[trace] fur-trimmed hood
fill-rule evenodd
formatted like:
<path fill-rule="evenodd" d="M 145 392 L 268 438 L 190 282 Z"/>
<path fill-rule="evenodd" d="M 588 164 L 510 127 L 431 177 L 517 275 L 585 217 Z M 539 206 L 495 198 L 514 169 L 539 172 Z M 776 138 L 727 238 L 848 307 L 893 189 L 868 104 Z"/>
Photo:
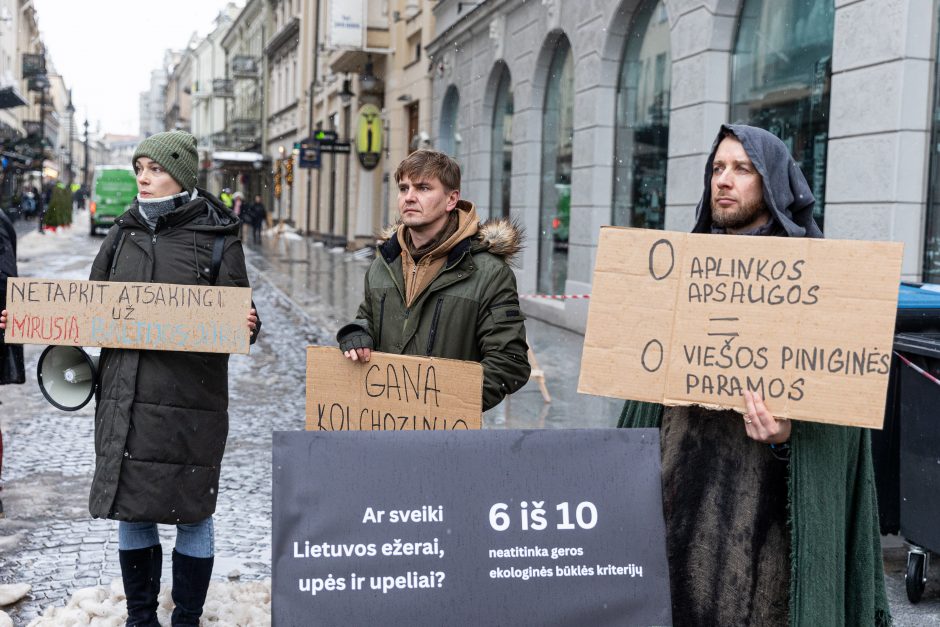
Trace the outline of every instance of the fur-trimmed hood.
<path fill-rule="evenodd" d="M 524 240 L 524 228 L 514 220 L 505 218 L 494 218 L 484 222 L 480 222 L 476 233 L 472 238 L 471 252 L 485 250 L 504 259 L 507 263 L 511 263 L 522 249 Z M 386 227 L 377 235 L 377 240 L 380 247 L 387 242 L 396 238 L 397 230 L 402 226 L 400 221 Z M 461 199 L 458 203 L 458 209 L 463 208 L 473 207 L 473 203 Z"/>

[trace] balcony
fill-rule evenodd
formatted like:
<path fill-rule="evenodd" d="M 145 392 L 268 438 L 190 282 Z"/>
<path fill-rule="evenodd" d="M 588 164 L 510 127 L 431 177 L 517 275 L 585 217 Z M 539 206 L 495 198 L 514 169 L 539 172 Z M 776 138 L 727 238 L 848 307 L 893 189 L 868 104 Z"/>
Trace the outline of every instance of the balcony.
<path fill-rule="evenodd" d="M 349 73 L 357 73 L 361 71 L 370 55 L 376 58 L 390 54 L 391 37 L 388 30 L 369 28 L 367 32 L 365 48 L 357 49 L 336 49 L 330 57 L 329 66 L 331 71 L 338 74 Z"/>
<path fill-rule="evenodd" d="M 258 137 L 258 119 L 242 118 L 241 119 L 232 120 L 230 127 L 231 133 L 236 136 L 241 136 Z"/>
<path fill-rule="evenodd" d="M 257 59 L 253 57 L 245 55 L 237 55 L 232 58 L 231 67 L 232 76 L 236 79 L 256 79 L 259 75 L 259 64 Z"/>
<path fill-rule="evenodd" d="M 210 135 L 210 141 L 213 147 L 217 150 L 221 148 L 226 148 L 231 146 L 231 137 L 229 133 L 225 131 L 219 131 Z"/>
<path fill-rule="evenodd" d="M 212 84 L 212 96 L 219 98 L 234 98 L 234 92 L 233 81 L 230 79 L 213 79 Z"/>

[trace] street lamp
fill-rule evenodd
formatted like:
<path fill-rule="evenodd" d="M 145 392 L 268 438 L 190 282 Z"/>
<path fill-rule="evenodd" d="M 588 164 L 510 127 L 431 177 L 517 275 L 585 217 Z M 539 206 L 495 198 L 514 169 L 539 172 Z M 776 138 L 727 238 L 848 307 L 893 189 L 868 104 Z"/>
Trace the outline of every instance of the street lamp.
<path fill-rule="evenodd" d="M 347 105 L 355 95 L 351 88 L 351 80 L 347 78 L 343 82 L 342 90 L 338 94 L 340 98 L 343 105 Z"/>
<path fill-rule="evenodd" d="M 83 171 L 82 181 L 84 190 L 87 194 L 88 186 L 88 159 L 89 125 L 87 118 L 87 111 L 83 126 L 84 130 L 84 148 Z"/>
<path fill-rule="evenodd" d="M 361 90 L 364 94 L 370 94 L 376 91 L 380 80 L 375 76 L 373 63 L 371 54 L 367 56 L 366 63 L 362 73 L 359 77 L 359 82 Z"/>
<path fill-rule="evenodd" d="M 73 181 L 72 145 L 74 120 L 75 109 L 72 102 L 71 88 L 68 92 L 69 99 L 66 108 L 66 112 L 68 115 L 68 124 L 67 153 L 68 159 L 67 164 L 68 172 L 67 181 L 70 186 Z"/>
<path fill-rule="evenodd" d="M 39 118 L 40 161 L 41 162 L 45 157 L 45 122 L 46 100 L 46 95 L 50 84 L 48 78 L 45 74 L 39 74 L 33 78 L 29 88 L 39 92 L 40 101 Z"/>

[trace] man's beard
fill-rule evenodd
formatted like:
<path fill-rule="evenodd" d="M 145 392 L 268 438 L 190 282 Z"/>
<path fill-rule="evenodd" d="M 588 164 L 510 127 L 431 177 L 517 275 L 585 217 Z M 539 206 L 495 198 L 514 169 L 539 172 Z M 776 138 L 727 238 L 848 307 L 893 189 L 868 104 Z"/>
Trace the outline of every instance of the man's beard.
<path fill-rule="evenodd" d="M 721 207 L 717 204 L 717 199 L 713 196 L 711 199 L 711 210 L 712 222 L 714 226 L 728 230 L 734 230 L 743 228 L 752 224 L 766 209 L 763 198 L 747 203 L 743 203 L 739 200 L 735 206 L 726 209 Z"/>

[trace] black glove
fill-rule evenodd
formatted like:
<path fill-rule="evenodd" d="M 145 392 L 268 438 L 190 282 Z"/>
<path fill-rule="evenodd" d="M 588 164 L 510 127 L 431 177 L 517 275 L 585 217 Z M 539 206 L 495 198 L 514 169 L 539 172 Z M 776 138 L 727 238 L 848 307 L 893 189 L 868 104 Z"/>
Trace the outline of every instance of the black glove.
<path fill-rule="evenodd" d="M 342 335 L 339 341 L 339 347 L 342 352 L 358 349 L 373 349 L 374 343 L 370 334 L 363 330 L 357 329 Z"/>

